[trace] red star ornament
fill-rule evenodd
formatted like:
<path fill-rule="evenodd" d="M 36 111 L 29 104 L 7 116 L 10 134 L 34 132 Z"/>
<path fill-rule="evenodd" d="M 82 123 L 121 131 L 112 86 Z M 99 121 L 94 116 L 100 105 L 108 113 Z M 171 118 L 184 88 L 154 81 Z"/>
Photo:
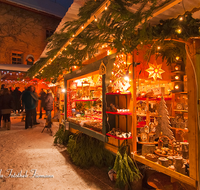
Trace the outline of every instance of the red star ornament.
<path fill-rule="evenodd" d="M 161 69 L 162 65 L 162 64 L 157 65 L 156 61 L 155 64 L 153 64 L 149 63 L 149 68 L 145 70 L 149 73 L 149 77 L 147 78 L 153 78 L 156 82 L 157 78 L 163 79 L 162 78 L 161 74 L 165 72 L 165 71 Z"/>

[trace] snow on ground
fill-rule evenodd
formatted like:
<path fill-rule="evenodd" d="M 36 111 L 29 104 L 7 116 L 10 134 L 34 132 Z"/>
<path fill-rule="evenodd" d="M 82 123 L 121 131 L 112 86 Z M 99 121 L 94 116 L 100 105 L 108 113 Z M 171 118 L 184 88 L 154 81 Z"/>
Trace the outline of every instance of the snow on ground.
<path fill-rule="evenodd" d="M 53 142 L 53 138 L 47 130 L 46 128 L 42 134 L 41 132 L 44 126 L 44 120 L 38 120 L 41 124 L 25 130 L 25 123 L 20 121 L 22 120 L 17 117 L 12 117 L 11 124 L 12 122 L 11 130 L 0 130 L 0 149 L 1 147 L 0 156 L 0 190 L 44 190 L 80 190 L 110 190 L 115 189 L 113 184 L 108 178 L 106 169 L 101 169 L 93 168 L 86 170 L 81 169 L 72 164 L 64 146 L 54 146 Z M 22 177 L 16 177 L 17 175 Z"/>

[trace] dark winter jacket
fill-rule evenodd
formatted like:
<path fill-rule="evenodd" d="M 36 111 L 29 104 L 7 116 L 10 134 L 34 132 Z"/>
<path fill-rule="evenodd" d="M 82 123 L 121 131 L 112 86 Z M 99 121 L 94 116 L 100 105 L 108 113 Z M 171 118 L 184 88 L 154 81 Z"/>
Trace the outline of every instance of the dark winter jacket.
<path fill-rule="evenodd" d="M 20 98 L 22 93 L 20 93 L 22 92 L 17 89 L 19 88 L 16 88 L 12 93 L 14 99 L 15 109 L 16 110 L 17 110 L 21 109 L 21 105 Z"/>
<path fill-rule="evenodd" d="M 12 95 L 8 93 L 4 94 L 1 96 L 0 102 L 1 112 L 3 114 L 10 114 L 11 112 L 14 108 L 14 101 Z"/>
<path fill-rule="evenodd" d="M 52 111 L 53 109 L 53 99 L 54 101 L 52 94 L 53 93 L 47 93 L 46 99 L 45 102 L 45 110 L 48 111 Z"/>
<path fill-rule="evenodd" d="M 45 101 L 47 94 L 43 91 L 40 92 L 40 97 L 39 98 L 41 101 L 41 107 L 45 108 Z"/>
<path fill-rule="evenodd" d="M 31 91 L 24 91 L 24 93 L 22 95 L 22 103 L 25 107 L 25 110 L 31 110 L 35 108 L 36 106 L 36 104 L 35 104 L 37 100 L 37 99 Z"/>

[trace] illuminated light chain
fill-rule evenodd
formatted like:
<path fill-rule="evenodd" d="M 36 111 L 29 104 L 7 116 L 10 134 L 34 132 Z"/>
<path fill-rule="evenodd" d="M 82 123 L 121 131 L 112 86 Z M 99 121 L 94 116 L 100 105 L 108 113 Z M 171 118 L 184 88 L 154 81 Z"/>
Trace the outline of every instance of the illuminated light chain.
<path fill-rule="evenodd" d="M 106 2 L 104 6 L 103 4 L 104 7 L 105 5 L 104 10 L 107 10 L 109 5 L 110 5 L 110 0 L 106 0 L 108 1 L 104 1 Z M 89 25 L 93 20 L 97 21 L 95 19 L 96 16 L 95 15 L 93 16 L 92 14 L 91 18 L 93 18 L 90 22 L 90 23 L 87 21 L 88 22 L 87 25 Z M 76 36 L 80 33 L 79 30 L 79 28 L 76 33 L 72 35 L 72 37 Z M 53 60 L 50 61 L 52 61 L 61 53 L 56 53 L 58 54 L 54 56 Z M 88 26 L 85 26 L 84 27 L 84 23 L 81 27 L 82 30 Z M 67 43 L 71 43 L 71 41 L 69 41 L 74 39 L 69 39 Z M 40 72 L 44 67 L 44 66 L 38 71 Z M 103 10 L 98 13 L 99 14 L 100 14 L 104 11 Z M 32 77 L 35 78 L 35 76 L 39 75 L 37 74 L 36 74 Z M 49 63 L 45 64 L 47 66 L 50 64 L 47 64 Z M 96 11 L 98 11 L 103 7 L 99 8 L 100 9 Z M 65 49 L 66 51 L 66 46 Z"/>

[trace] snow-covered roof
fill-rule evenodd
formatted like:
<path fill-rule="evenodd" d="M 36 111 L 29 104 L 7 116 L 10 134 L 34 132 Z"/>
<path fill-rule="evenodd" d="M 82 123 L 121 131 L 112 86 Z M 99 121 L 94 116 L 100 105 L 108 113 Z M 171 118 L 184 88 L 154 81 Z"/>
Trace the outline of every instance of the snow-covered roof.
<path fill-rule="evenodd" d="M 0 70 L 10 71 L 23 72 L 27 72 L 28 70 L 32 65 L 17 64 L 0 64 Z"/>
<path fill-rule="evenodd" d="M 196 8 L 196 9 L 200 8 L 200 0 L 172 0 L 166 5 L 153 13 L 153 17 L 151 18 L 150 19 L 150 23 L 154 25 L 154 24 L 158 24 L 160 20 L 164 20 L 168 19 L 175 18 L 179 15 L 183 14 L 187 11 L 191 11 Z M 71 6 L 68 10 L 58 26 L 55 32 L 59 32 L 63 27 L 63 24 L 68 21 L 75 20 L 73 19 L 78 19 L 79 8 L 82 7 L 87 0 L 74 0 L 73 4 Z M 200 11 L 197 11 L 193 13 L 193 17 L 196 18 L 200 18 Z M 46 54 L 49 50 L 47 52 L 47 47 L 46 47 L 41 55 L 41 57 L 40 58 L 48 56 Z M 131 11 L 134 12 L 136 11 L 138 7 L 136 6 L 132 6 L 134 7 L 130 7 Z"/>
<path fill-rule="evenodd" d="M 68 21 L 72 21 L 73 20 L 78 19 L 79 8 L 81 8 L 87 0 L 74 0 L 73 4 L 71 6 L 68 10 L 58 26 L 55 32 L 56 32 L 60 33 L 58 32 L 63 28 L 63 24 Z M 47 45 L 41 55 L 40 58 L 48 56 L 45 54 L 50 50 L 47 50 L 47 46 L 49 45 Z"/>
<path fill-rule="evenodd" d="M 63 6 L 64 3 L 60 0 L 54 2 L 50 0 L 7 0 L 5 1 L 9 2 L 22 6 L 37 10 L 38 11 L 40 11 L 46 13 L 62 18 L 65 14 L 68 9 L 67 4 L 65 5 L 67 6 Z M 61 1 L 60 3 L 58 2 Z"/>

